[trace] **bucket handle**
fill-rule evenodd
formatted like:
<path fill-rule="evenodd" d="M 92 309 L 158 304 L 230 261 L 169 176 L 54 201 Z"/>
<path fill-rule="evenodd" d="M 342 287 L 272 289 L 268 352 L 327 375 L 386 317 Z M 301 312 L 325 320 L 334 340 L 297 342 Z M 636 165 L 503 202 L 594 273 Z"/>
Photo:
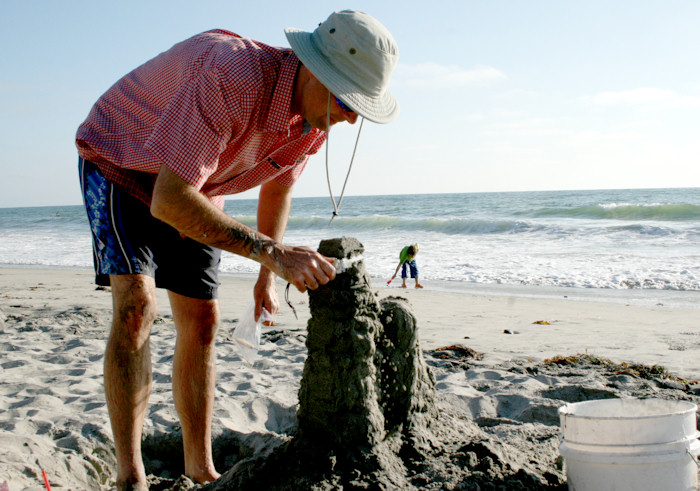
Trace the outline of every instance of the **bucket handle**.
<path fill-rule="evenodd" d="M 692 452 L 691 449 L 692 444 L 687 444 L 686 447 L 686 453 L 690 456 L 692 461 L 695 463 L 699 470 L 700 470 L 700 462 L 698 458 L 700 455 L 700 450 L 696 447 Z M 691 441 L 697 443 L 697 437 Z"/>
<path fill-rule="evenodd" d="M 686 448 L 686 452 L 691 458 L 691 460 L 695 463 L 699 470 L 700 470 L 700 463 L 698 460 L 698 453 L 694 454 L 691 452 L 689 448 Z"/>

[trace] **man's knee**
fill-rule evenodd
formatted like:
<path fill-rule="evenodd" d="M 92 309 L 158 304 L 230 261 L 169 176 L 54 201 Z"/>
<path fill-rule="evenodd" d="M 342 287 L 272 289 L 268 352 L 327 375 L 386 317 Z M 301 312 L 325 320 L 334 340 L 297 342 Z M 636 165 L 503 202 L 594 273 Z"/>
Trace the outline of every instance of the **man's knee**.
<path fill-rule="evenodd" d="M 147 277 L 127 275 L 129 276 L 111 276 L 111 283 L 113 291 L 114 312 L 113 329 L 118 330 L 120 338 L 126 342 L 140 344 L 150 335 L 150 330 L 157 313 L 157 305 L 154 285 L 151 278 Z"/>
<path fill-rule="evenodd" d="M 198 311 L 196 318 L 192 318 L 186 327 L 189 331 L 189 337 L 195 342 L 202 346 L 210 345 L 214 343 L 216 334 L 218 329 L 219 319 L 219 311 L 216 305 L 207 305 Z"/>
<path fill-rule="evenodd" d="M 171 294 L 170 297 L 174 315 L 178 336 L 186 336 L 188 342 L 196 344 L 200 346 L 206 346 L 214 343 L 220 319 L 218 301 L 213 299 L 211 300 L 193 299 Z"/>

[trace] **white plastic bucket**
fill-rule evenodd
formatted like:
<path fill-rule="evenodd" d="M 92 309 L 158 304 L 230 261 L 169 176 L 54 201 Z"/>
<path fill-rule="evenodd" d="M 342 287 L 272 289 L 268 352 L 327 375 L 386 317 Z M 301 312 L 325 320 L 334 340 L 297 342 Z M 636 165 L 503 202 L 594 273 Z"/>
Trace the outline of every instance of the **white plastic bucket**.
<path fill-rule="evenodd" d="M 565 462 L 568 486 L 570 491 L 628 490 L 633 491 L 689 491 L 698 489 L 698 469 L 697 458 L 700 451 L 696 421 L 697 406 L 691 402 L 654 399 L 608 399 L 569 404 L 559 408 L 562 437 L 560 452 Z"/>

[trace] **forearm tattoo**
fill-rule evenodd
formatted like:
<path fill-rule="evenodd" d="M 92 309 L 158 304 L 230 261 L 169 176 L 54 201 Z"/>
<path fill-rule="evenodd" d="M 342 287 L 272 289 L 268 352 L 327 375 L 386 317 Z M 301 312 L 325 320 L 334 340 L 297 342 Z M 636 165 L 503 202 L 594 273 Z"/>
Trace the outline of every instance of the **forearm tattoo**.
<path fill-rule="evenodd" d="M 253 259 L 260 259 L 272 253 L 274 241 L 266 237 L 259 237 L 255 231 L 249 230 L 241 230 L 236 228 L 230 227 L 228 231 L 229 240 L 227 242 L 229 247 L 235 244 L 245 252 L 247 256 Z"/>

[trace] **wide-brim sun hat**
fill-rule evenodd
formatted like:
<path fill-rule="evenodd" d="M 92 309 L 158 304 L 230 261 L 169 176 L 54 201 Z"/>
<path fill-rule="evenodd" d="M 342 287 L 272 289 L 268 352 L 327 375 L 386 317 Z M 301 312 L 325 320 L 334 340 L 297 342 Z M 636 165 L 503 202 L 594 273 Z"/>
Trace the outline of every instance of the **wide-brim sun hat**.
<path fill-rule="evenodd" d="M 387 123 L 393 121 L 399 114 L 399 105 L 395 98 L 387 89 L 391 74 L 398 60 L 398 47 L 390 32 L 378 21 L 368 14 L 353 10 L 344 10 L 333 13 L 311 33 L 295 28 L 286 28 L 285 33 L 292 49 L 299 59 L 326 88 L 359 115 L 375 123 Z"/>

